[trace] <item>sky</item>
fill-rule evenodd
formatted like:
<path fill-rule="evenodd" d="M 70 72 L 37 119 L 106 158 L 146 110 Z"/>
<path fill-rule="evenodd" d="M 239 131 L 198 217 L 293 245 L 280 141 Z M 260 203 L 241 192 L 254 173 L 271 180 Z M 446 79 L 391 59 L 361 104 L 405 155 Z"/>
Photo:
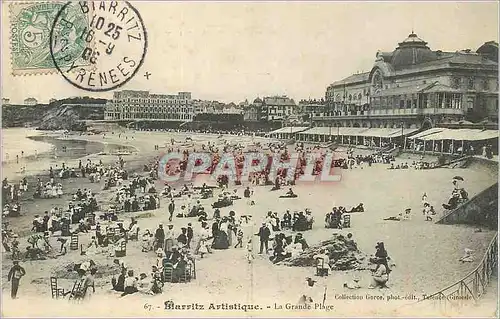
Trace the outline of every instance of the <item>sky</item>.
<path fill-rule="evenodd" d="M 434 50 L 453 51 L 461 49 L 476 49 L 486 41 L 498 41 L 498 2 L 264 2 L 178 2 L 142 1 L 132 3 L 142 16 L 148 35 L 148 51 L 143 65 L 137 74 L 121 89 L 148 90 L 153 93 L 175 93 L 179 91 L 191 91 L 193 98 L 230 102 L 251 101 L 258 96 L 287 95 L 295 99 L 322 98 L 328 84 L 358 72 L 367 72 L 372 68 L 377 51 L 391 51 L 413 31 Z M 11 99 L 11 103 L 21 103 L 26 97 L 34 97 L 43 103 L 51 99 L 75 96 L 112 97 L 112 92 L 94 93 L 75 88 L 56 73 L 43 75 L 13 76 L 10 63 L 9 32 L 9 1 L 2 1 L 2 97 Z M 147 72 L 152 73 L 148 80 L 143 75 Z"/>

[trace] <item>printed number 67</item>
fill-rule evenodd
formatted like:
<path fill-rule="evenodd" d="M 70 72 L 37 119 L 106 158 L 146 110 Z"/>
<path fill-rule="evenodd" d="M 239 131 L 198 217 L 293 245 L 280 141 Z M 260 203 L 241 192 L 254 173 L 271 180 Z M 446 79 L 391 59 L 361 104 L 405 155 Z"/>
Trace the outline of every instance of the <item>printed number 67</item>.
<path fill-rule="evenodd" d="M 122 31 L 122 27 L 118 26 L 113 23 L 109 23 L 108 25 L 108 29 L 103 33 L 115 40 L 119 39 L 120 34 L 121 29 Z"/>

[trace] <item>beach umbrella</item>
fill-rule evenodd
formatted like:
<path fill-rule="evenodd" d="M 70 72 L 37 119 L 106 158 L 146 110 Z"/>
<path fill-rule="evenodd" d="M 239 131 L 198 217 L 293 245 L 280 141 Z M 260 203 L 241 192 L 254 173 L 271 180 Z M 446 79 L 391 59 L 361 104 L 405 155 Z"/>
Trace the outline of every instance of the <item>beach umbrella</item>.
<path fill-rule="evenodd" d="M 460 176 L 456 176 L 452 178 L 455 180 L 457 180 L 464 181 L 464 178 Z"/>

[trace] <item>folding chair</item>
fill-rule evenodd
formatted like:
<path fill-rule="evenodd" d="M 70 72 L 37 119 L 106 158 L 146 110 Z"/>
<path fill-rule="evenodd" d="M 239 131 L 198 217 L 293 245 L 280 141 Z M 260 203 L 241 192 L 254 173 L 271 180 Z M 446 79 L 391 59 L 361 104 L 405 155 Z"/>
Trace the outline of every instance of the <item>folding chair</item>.
<path fill-rule="evenodd" d="M 79 239 L 78 235 L 72 235 L 70 241 L 70 250 L 78 250 L 79 248 Z"/>
<path fill-rule="evenodd" d="M 185 269 L 184 271 L 179 278 L 179 283 L 185 282 L 184 283 L 190 282 L 191 278 L 191 265 L 187 264 Z"/>
<path fill-rule="evenodd" d="M 173 264 L 169 262 L 167 262 L 163 264 L 164 280 L 166 282 L 172 282 L 173 278 Z"/>
<path fill-rule="evenodd" d="M 107 238 L 109 243 L 113 243 L 114 241 L 115 236 L 114 232 L 110 232 L 106 233 Z"/>
<path fill-rule="evenodd" d="M 64 289 L 60 288 L 58 288 L 58 281 L 56 277 L 50 277 L 51 296 L 52 296 L 53 299 L 57 299 L 62 296 L 64 296 Z"/>
<path fill-rule="evenodd" d="M 343 228 L 350 228 L 351 226 L 351 216 L 347 214 L 344 214 L 343 219 Z"/>
<path fill-rule="evenodd" d="M 119 251 L 115 251 L 115 257 L 119 258 L 121 257 L 125 257 L 126 255 L 126 245 L 127 245 L 125 241 L 122 241 L 120 245 L 120 249 Z"/>
<path fill-rule="evenodd" d="M 80 280 L 76 280 L 74 284 L 72 289 L 70 293 L 69 300 L 77 300 L 81 299 L 81 282 Z"/>
<path fill-rule="evenodd" d="M 316 258 L 316 276 L 323 276 L 324 263 L 324 259 L 322 258 Z"/>

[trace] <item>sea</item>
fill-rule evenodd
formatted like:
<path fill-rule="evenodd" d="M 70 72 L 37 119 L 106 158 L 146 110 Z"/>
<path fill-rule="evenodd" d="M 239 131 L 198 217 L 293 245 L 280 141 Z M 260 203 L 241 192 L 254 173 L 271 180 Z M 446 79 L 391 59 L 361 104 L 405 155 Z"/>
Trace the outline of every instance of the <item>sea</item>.
<path fill-rule="evenodd" d="M 89 155 L 103 152 L 108 153 L 123 151 L 133 151 L 129 147 L 113 144 L 106 144 L 98 142 L 67 138 L 61 138 L 52 134 L 55 132 L 47 132 L 26 128 L 9 128 L 7 129 L 2 129 L 2 164 L 11 163 L 16 162 L 16 157 L 28 162 L 43 158 L 60 159 L 78 159 Z M 49 133 L 53 135 L 45 135 L 44 133 Z"/>

